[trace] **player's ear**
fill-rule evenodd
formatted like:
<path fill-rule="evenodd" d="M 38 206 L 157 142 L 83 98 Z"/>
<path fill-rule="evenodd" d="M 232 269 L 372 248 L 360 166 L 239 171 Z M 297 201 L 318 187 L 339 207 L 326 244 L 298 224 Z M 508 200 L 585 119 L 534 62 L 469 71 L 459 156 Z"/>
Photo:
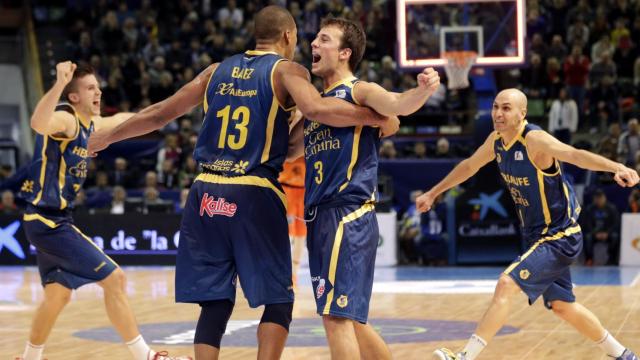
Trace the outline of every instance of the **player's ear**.
<path fill-rule="evenodd" d="M 339 51 L 339 58 L 342 60 L 348 60 L 352 53 L 352 50 L 349 48 L 344 48 Z"/>
<path fill-rule="evenodd" d="M 80 98 L 78 93 L 72 92 L 68 94 L 68 98 L 71 103 L 76 103 L 80 101 Z"/>

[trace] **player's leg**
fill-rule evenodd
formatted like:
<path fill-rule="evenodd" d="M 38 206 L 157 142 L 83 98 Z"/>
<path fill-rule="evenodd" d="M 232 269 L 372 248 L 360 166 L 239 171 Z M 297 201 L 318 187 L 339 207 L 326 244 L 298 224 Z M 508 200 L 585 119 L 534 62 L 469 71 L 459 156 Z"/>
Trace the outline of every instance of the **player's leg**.
<path fill-rule="evenodd" d="M 365 324 L 357 322 L 353 322 L 361 356 L 361 358 L 366 360 L 371 359 L 378 359 L 383 360 L 392 358 L 390 350 L 378 332 L 369 323 Z"/>
<path fill-rule="evenodd" d="M 289 328 L 292 318 L 293 302 L 288 303 L 272 304 L 266 304 L 258 329 L 257 338 L 258 336 L 258 360 L 280 359 L 289 333 Z"/>
<path fill-rule="evenodd" d="M 32 320 L 29 342 L 26 346 L 25 351 L 23 355 L 23 359 L 28 360 L 40 360 L 44 345 L 55 323 L 58 316 L 62 311 L 70 299 L 71 294 L 71 290 L 57 283 L 46 284 L 44 291 L 44 298 L 36 310 Z"/>
<path fill-rule="evenodd" d="M 194 340 L 195 360 L 217 360 L 219 356 L 220 346 L 221 340 L 226 330 L 226 326 L 233 310 L 234 304 L 231 300 L 217 300 L 200 303 L 201 311 L 197 325 Z"/>
<path fill-rule="evenodd" d="M 293 283 L 295 287 L 297 284 L 297 276 L 300 266 L 301 259 L 306 240 L 306 236 L 292 236 L 293 243 L 292 256 L 292 267 Z M 300 222 L 298 219 L 296 222 Z"/>
<path fill-rule="evenodd" d="M 350 319 L 328 315 L 323 315 L 323 322 L 332 359 L 336 360 L 343 359 L 347 360 L 352 359 L 356 360 L 361 358 L 359 345 L 354 326 L 354 321 Z"/>

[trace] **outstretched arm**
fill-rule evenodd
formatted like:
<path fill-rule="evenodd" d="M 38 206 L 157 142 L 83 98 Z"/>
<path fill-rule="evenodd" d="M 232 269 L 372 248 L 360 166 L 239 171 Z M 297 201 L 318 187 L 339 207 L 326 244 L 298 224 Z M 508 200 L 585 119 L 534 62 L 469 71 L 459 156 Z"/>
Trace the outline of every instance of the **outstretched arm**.
<path fill-rule="evenodd" d="M 357 126 L 361 125 L 368 126 L 379 126 L 384 124 L 386 118 L 378 114 L 371 109 L 355 105 L 343 100 L 331 97 L 322 97 L 310 82 L 310 76 L 308 70 L 295 62 L 283 61 L 277 65 L 281 80 L 283 85 L 295 102 L 297 107 L 306 118 L 331 126 L 338 127 Z"/>
<path fill-rule="evenodd" d="M 135 113 L 127 112 L 122 112 L 106 117 L 102 117 L 97 121 L 95 123 L 96 131 L 108 131 L 112 130 L 119 125 L 130 118 L 135 115 Z"/>
<path fill-rule="evenodd" d="M 72 80 L 74 72 L 77 66 L 70 61 L 67 61 L 56 64 L 56 81 L 52 88 L 40 99 L 35 108 L 30 122 L 31 128 L 42 135 L 64 135 L 61 137 L 70 137 L 75 133 L 77 124 L 73 115 L 63 111 L 54 111 L 57 105 L 64 89 L 68 83 Z"/>
<path fill-rule="evenodd" d="M 541 130 L 536 130 L 528 133 L 526 137 L 527 146 L 532 155 L 535 156 L 540 153 L 545 153 L 563 162 L 570 163 L 582 168 L 595 171 L 601 171 L 615 173 L 614 179 L 620 186 L 627 187 L 632 187 L 638 184 L 639 178 L 638 174 L 635 170 L 628 168 L 622 164 L 610 160 L 585 150 L 577 149 L 561 142 L 546 132 Z"/>
<path fill-rule="evenodd" d="M 182 87 L 172 96 L 158 103 L 151 105 L 125 121 L 119 124 L 112 129 L 94 133 L 90 138 L 88 148 L 90 155 L 102 150 L 112 143 L 126 139 L 146 134 L 150 132 L 161 128 L 178 117 L 186 113 L 196 106 L 202 103 L 208 80 L 218 64 L 217 63 L 208 67 L 194 79 Z"/>
<path fill-rule="evenodd" d="M 493 144 L 495 137 L 495 131 L 486 140 L 476 151 L 472 156 L 464 160 L 454 167 L 454 169 L 441 181 L 431 189 L 418 197 L 416 200 L 417 210 L 421 212 L 425 212 L 430 210 L 435 200 L 438 196 L 451 188 L 464 182 L 472 176 L 482 167 L 491 161 L 495 158 L 495 153 L 493 149 Z"/>
<path fill-rule="evenodd" d="M 370 107 L 380 114 L 389 116 L 396 115 L 408 115 L 413 113 L 420 109 L 428 99 L 437 89 L 440 83 L 440 79 L 438 73 L 432 68 L 426 68 L 417 77 L 418 84 L 416 87 L 401 93 L 391 92 L 377 84 L 368 82 L 357 82 L 354 89 L 354 95 L 357 101 L 364 106 Z"/>

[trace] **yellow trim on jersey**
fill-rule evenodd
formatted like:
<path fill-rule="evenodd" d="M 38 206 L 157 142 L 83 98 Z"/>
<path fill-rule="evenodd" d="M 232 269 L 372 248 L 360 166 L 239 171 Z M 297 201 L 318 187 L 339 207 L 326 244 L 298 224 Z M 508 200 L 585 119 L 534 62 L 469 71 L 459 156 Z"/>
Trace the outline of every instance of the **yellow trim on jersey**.
<path fill-rule="evenodd" d="M 288 112 L 292 111 L 296 108 L 295 104 L 289 107 L 288 108 L 277 99 L 276 91 L 274 85 L 274 76 L 275 70 L 278 64 L 283 61 L 287 61 L 287 59 L 282 58 L 284 59 L 279 59 L 273 64 L 270 75 L 270 84 L 274 98 L 275 98 L 279 106 L 284 110 Z"/>
<path fill-rule="evenodd" d="M 118 267 L 118 264 L 107 255 L 105 254 L 103 250 L 98 247 L 90 238 L 81 231 L 74 225 L 71 225 L 74 230 L 85 240 L 88 242 L 107 258 L 111 263 L 117 267 Z M 103 265 L 102 264 L 98 267 L 102 267 Z M 94 271 L 98 271 L 96 270 L 94 269 Z"/>
<path fill-rule="evenodd" d="M 572 215 L 571 208 L 571 204 L 569 192 L 567 186 L 565 182 L 563 181 L 562 183 L 564 192 L 567 202 L 567 212 L 568 218 L 570 218 L 574 224 L 576 221 L 576 220 Z"/>
<path fill-rule="evenodd" d="M 274 130 L 276 116 L 278 112 L 278 106 L 279 106 L 277 98 L 274 93 L 272 101 L 270 110 L 268 115 L 267 122 L 265 138 L 265 143 L 262 154 L 261 159 L 261 163 L 264 163 L 269 160 L 269 156 L 271 148 Z"/>
<path fill-rule="evenodd" d="M 353 212 L 348 214 L 342 218 L 338 225 L 333 245 L 328 276 L 328 280 L 331 284 L 332 288 L 328 293 L 323 313 L 325 315 L 329 314 L 334 295 L 336 271 L 342 239 L 343 239 L 344 225 L 357 219 L 369 212 L 375 210 L 374 204 L 370 203 L 365 203 L 364 205 Z"/>
<path fill-rule="evenodd" d="M 357 99 L 355 95 L 356 85 L 361 82 L 359 81 L 357 81 L 352 85 L 351 90 L 351 95 L 352 99 L 356 105 L 362 106 L 361 105 L 361 104 Z"/>
<path fill-rule="evenodd" d="M 544 235 L 548 231 L 548 227 L 551 223 L 551 217 L 550 212 L 547 201 L 544 188 L 544 178 L 543 173 L 539 169 L 537 172 L 537 176 L 540 195 L 543 213 L 546 226 L 542 233 Z"/>
<path fill-rule="evenodd" d="M 280 55 L 278 53 L 271 51 L 252 50 L 248 50 L 244 52 L 246 53 L 244 54 L 251 56 L 258 56 L 270 54 L 276 55 Z"/>
<path fill-rule="evenodd" d="M 353 169 L 356 163 L 358 158 L 359 146 L 360 137 L 361 137 L 362 126 L 356 126 L 354 132 L 354 136 L 352 148 L 351 160 L 348 168 L 347 175 L 347 181 L 340 186 L 339 192 L 343 191 L 348 185 L 351 179 Z"/>
<path fill-rule="evenodd" d="M 63 196 L 63 190 L 65 185 L 66 177 L 66 162 L 64 158 L 64 153 L 67 147 L 71 140 L 67 140 L 60 144 L 60 154 L 61 152 L 60 160 L 58 176 L 59 178 L 60 206 L 60 209 L 65 209 L 68 205 L 66 200 Z"/>
<path fill-rule="evenodd" d="M 330 91 L 341 85 L 344 85 L 350 88 L 353 88 L 354 84 L 351 82 L 356 79 L 358 79 L 354 76 L 351 76 L 337 81 L 332 84 L 328 87 L 324 89 L 323 93 L 325 94 Z"/>
<path fill-rule="evenodd" d="M 195 181 L 200 181 L 208 183 L 225 184 L 248 185 L 263 187 L 268 188 L 274 191 L 286 207 L 287 205 L 286 195 L 272 183 L 268 179 L 255 176 L 247 176 L 227 177 L 213 174 L 201 173 L 196 177 Z"/>
<path fill-rule="evenodd" d="M 580 232 L 581 230 L 580 226 L 577 225 L 557 233 L 543 238 L 539 240 L 533 245 L 531 246 L 529 250 L 522 255 L 519 260 L 510 265 L 503 273 L 507 275 L 516 267 L 530 255 L 538 246 L 545 242 L 550 241 L 554 241 Z"/>
<path fill-rule="evenodd" d="M 510 144 L 505 145 L 503 139 L 502 140 L 501 142 L 506 151 L 507 151 L 517 142 L 521 139 L 523 139 L 522 134 L 528 122 L 525 120 L 521 126 L 517 134 L 509 143 Z"/>
<path fill-rule="evenodd" d="M 208 79 L 203 98 L 203 109 L 205 114 L 207 113 L 209 104 L 208 103 L 207 97 L 209 88 L 209 85 L 217 67 L 214 69 L 210 75 L 209 79 Z"/>
<path fill-rule="evenodd" d="M 32 221 L 37 220 L 43 223 L 49 227 L 52 228 L 56 228 L 57 224 L 52 220 L 46 218 L 39 214 L 24 214 L 23 219 L 25 221 Z"/>
<path fill-rule="evenodd" d="M 41 156 L 41 162 L 42 162 L 41 166 L 39 179 L 40 189 L 36 197 L 33 202 L 34 205 L 37 205 L 41 200 L 44 188 L 45 175 L 47 162 L 47 158 L 46 151 L 48 143 L 48 136 L 43 136 L 43 142 Z"/>

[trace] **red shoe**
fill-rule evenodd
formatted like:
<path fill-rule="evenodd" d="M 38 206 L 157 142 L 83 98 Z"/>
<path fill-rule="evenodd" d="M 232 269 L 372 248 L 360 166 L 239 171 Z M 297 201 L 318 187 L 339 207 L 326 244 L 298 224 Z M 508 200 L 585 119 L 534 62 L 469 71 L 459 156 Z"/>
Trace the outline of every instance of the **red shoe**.
<path fill-rule="evenodd" d="M 148 355 L 148 359 L 151 360 L 194 360 L 189 356 L 184 356 L 174 357 L 168 356 L 168 352 L 166 351 L 159 351 L 161 352 L 156 352 L 151 358 L 151 351 Z"/>

